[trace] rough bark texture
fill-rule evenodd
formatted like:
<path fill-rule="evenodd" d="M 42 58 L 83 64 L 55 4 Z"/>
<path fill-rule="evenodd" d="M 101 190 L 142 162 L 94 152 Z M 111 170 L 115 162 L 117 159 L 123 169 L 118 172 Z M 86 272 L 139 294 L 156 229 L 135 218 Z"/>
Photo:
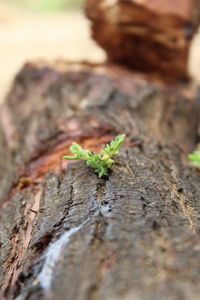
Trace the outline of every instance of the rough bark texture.
<path fill-rule="evenodd" d="M 87 0 L 86 10 L 86 14 L 92 23 L 93 38 L 106 50 L 109 61 L 120 63 L 136 70 L 147 71 L 162 74 L 167 80 L 184 79 L 188 76 L 187 68 L 190 43 L 199 22 L 199 16 L 200 0 L 178 0 L 174 1 L 164 0 L 145 0 L 141 1 L 137 0 Z"/>
<path fill-rule="evenodd" d="M 187 166 L 186 153 L 192 149 L 196 143 L 197 121 L 197 109 L 194 99 L 196 93 L 187 85 L 187 96 L 184 88 L 180 86 L 165 87 L 161 84 L 153 83 L 112 66 L 108 68 L 101 66 L 56 64 L 56 66 L 47 66 L 43 64 L 28 64 L 17 76 L 7 100 L 1 111 L 0 148 L 1 222 L 1 256 L 0 273 L 1 299 L 34 300 L 38 299 L 77 300 L 114 300 L 119 299 L 144 300 L 157 299 L 178 300 L 199 299 L 200 289 L 199 283 L 200 279 L 200 197 L 199 172 Z M 88 149 L 98 150 L 118 133 L 127 133 L 126 143 L 108 179 L 100 179 L 83 162 L 69 163 L 63 161 L 62 156 L 69 153 L 69 146 L 74 139 Z"/>

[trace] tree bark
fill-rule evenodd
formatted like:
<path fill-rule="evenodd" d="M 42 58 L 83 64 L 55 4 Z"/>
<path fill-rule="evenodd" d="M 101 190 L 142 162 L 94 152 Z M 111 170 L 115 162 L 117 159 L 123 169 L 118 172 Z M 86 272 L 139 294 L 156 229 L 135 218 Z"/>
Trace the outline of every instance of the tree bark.
<path fill-rule="evenodd" d="M 132 69 L 153 73 L 163 77 L 168 81 L 188 79 L 188 59 L 191 41 L 199 23 L 200 0 L 178 0 L 176 1 L 162 0 L 141 1 L 137 0 L 87 0 L 86 13 L 92 24 L 92 33 L 93 37 L 106 52 L 108 56 L 108 60 L 122 64 Z"/>
<path fill-rule="evenodd" d="M 189 86 L 167 86 L 113 66 L 94 66 L 87 64 L 68 64 L 60 63 L 50 66 L 44 63 L 26 65 L 16 78 L 11 91 L 1 111 L 0 148 L 1 222 L 1 258 L 0 271 L 1 299 L 50 299 L 65 300 L 168 299 L 198 299 L 200 292 L 200 245 L 199 241 L 200 217 L 200 196 L 199 173 L 187 165 L 187 153 L 193 149 L 197 140 L 198 114 L 194 89 Z M 82 162 L 69 163 L 63 160 L 62 156 L 69 153 L 69 147 L 72 141 L 79 142 L 83 147 L 97 151 L 119 133 L 127 133 L 126 142 L 108 179 L 101 179 Z"/>

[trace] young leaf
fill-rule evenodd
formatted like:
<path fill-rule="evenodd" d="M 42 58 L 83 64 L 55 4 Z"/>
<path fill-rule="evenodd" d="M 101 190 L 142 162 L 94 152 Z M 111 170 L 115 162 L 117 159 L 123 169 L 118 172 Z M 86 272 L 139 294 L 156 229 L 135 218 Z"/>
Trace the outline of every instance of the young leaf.
<path fill-rule="evenodd" d="M 200 150 L 197 150 L 195 151 L 191 154 L 188 156 L 189 160 L 193 166 L 198 167 L 196 168 L 200 168 Z"/>
<path fill-rule="evenodd" d="M 113 158 L 114 156 L 118 155 L 122 145 L 125 139 L 125 134 L 117 136 L 113 141 L 112 141 L 108 144 L 105 147 L 100 153 L 96 154 L 95 154 L 88 150 L 83 149 L 79 144 L 75 143 L 74 142 L 70 148 L 70 151 L 75 155 L 73 156 L 64 156 L 63 158 L 66 160 L 82 160 L 86 161 L 87 165 L 93 169 L 97 173 L 98 173 L 99 177 L 107 176 L 109 171 L 111 168 L 114 162 L 115 162 Z"/>
<path fill-rule="evenodd" d="M 70 148 L 70 151 L 75 155 L 73 156 L 64 156 L 64 159 L 67 160 L 87 160 L 90 153 L 88 150 L 84 150 L 80 145 L 74 142 L 73 143 Z"/>
<path fill-rule="evenodd" d="M 103 148 L 103 153 L 104 153 L 110 156 L 111 157 L 118 154 L 122 144 L 123 144 L 123 143 L 125 139 L 125 134 L 121 135 L 120 135 L 115 138 L 115 140 L 111 141 L 110 144 L 106 145 L 104 149 Z"/>

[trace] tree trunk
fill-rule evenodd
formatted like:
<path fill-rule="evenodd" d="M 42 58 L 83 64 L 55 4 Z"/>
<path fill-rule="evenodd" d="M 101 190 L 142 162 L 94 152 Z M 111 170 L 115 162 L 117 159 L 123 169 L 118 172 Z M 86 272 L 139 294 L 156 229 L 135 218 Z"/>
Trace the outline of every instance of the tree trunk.
<path fill-rule="evenodd" d="M 128 299 L 132 300 L 149 299 L 199 299 L 200 289 L 200 244 L 199 240 L 200 218 L 200 196 L 199 173 L 188 166 L 186 155 L 195 146 L 197 139 L 198 113 L 194 88 L 187 86 L 165 86 L 161 83 L 151 81 L 114 66 L 97 66 L 59 63 L 53 66 L 38 63 L 26 65 L 16 78 L 11 91 L 1 111 L 0 147 L 1 221 L 1 260 L 0 269 L 1 299 L 106 300 Z M 78 142 L 84 147 L 96 151 L 119 133 L 127 133 L 126 142 L 108 179 L 99 179 L 95 173 L 82 162 L 69 163 L 63 160 L 63 154 L 69 154 L 69 147 L 72 141 Z"/>

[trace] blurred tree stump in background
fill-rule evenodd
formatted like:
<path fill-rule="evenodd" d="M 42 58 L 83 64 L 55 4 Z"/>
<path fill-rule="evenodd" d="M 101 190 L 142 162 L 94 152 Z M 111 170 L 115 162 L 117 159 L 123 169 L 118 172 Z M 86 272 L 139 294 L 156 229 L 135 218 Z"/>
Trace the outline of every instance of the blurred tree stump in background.
<path fill-rule="evenodd" d="M 166 0 L 162 1 L 158 0 L 145 1 L 135 0 L 117 0 L 113 1 L 107 0 L 87 0 L 86 13 L 89 18 L 92 22 L 92 27 L 93 37 L 98 43 L 102 47 L 106 50 L 109 61 L 116 62 L 124 65 L 135 70 L 157 73 L 168 80 L 181 79 L 187 78 L 188 60 L 189 51 L 192 38 L 199 24 L 200 0 L 182 0 L 172 1 Z"/>

